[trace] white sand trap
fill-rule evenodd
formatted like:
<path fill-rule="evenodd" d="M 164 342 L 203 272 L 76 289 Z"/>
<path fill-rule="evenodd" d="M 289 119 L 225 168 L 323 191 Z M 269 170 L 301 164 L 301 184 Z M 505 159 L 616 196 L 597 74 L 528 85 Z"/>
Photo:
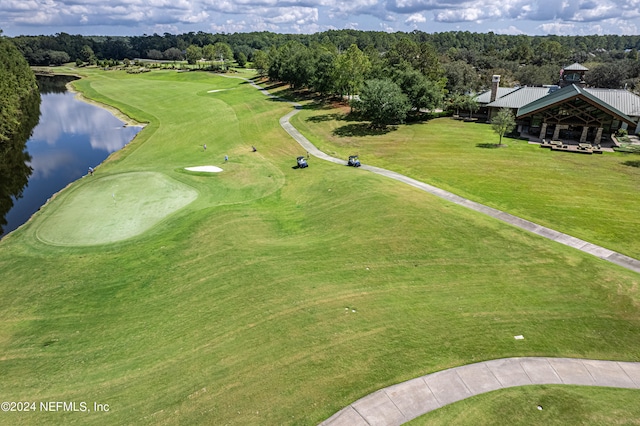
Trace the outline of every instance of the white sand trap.
<path fill-rule="evenodd" d="M 224 170 L 220 168 L 215 166 L 207 165 L 209 166 L 204 166 L 186 167 L 185 170 L 197 172 L 206 172 L 215 173 L 223 171 Z"/>
<path fill-rule="evenodd" d="M 222 91 L 231 90 L 229 89 L 213 89 L 215 90 L 210 90 L 206 93 L 213 93 Z"/>

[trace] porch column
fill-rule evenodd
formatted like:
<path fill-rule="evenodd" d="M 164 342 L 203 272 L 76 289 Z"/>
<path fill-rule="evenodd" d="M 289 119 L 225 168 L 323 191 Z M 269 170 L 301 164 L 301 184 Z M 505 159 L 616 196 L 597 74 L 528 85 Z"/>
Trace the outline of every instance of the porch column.
<path fill-rule="evenodd" d="M 596 144 L 600 144 L 602 136 L 603 130 L 602 126 L 601 128 L 600 126 L 597 130 L 594 142 Z"/>
<path fill-rule="evenodd" d="M 580 143 L 585 143 L 587 138 L 588 128 L 589 130 L 588 126 L 583 126 L 583 128 L 580 139 Z"/>
<path fill-rule="evenodd" d="M 555 127 L 552 139 L 555 140 L 557 140 L 559 137 L 560 125 L 556 124 Z"/>
<path fill-rule="evenodd" d="M 539 138 L 542 142 L 542 139 L 546 137 L 547 123 L 545 122 L 543 123 L 542 124 L 541 129 L 539 137 Z"/>

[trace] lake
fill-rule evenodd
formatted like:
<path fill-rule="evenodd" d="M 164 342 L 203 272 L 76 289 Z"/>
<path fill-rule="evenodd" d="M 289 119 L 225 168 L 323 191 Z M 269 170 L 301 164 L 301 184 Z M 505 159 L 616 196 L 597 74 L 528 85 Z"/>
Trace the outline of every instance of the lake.
<path fill-rule="evenodd" d="M 143 127 L 128 126 L 105 109 L 82 101 L 76 98 L 74 93 L 68 92 L 64 85 L 73 78 L 58 79 L 54 81 L 41 79 L 51 79 L 55 77 L 38 77 L 41 96 L 40 119 L 31 136 L 26 143 L 26 150 L 32 159 L 28 163 L 33 170 L 20 198 L 13 197 L 13 205 L 5 216 L 6 225 L 2 227 L 2 236 L 14 230 L 26 222 L 51 196 L 71 183 L 87 174 L 90 166 L 94 168 L 106 159 L 111 153 L 120 149 L 132 140 Z"/>

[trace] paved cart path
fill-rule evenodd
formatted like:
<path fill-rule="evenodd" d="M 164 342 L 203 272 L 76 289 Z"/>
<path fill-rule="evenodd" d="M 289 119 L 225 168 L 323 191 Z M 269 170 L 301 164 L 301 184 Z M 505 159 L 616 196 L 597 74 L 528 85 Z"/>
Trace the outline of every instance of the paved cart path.
<path fill-rule="evenodd" d="M 640 363 L 562 358 L 546 358 L 525 357 L 492 360 L 449 369 L 420 377 L 376 391 L 349 405 L 323 422 L 322 426 L 347 426 L 400 425 L 428 412 L 449 404 L 480 394 L 504 388 L 529 385 L 557 384 L 614 387 L 640 389 Z M 402 182 L 457 204 L 485 214 L 512 225 L 595 256 L 636 272 L 640 274 L 640 261 L 635 259 L 518 217 L 464 198 L 449 192 L 389 170 L 363 164 L 361 168 Z M 347 165 L 345 160 L 330 156 L 318 149 L 288 121 L 303 107 L 298 103 L 290 102 L 296 108 L 280 119 L 281 126 L 291 136 L 310 154 L 318 158 L 338 164 Z M 251 81 L 247 80 L 253 86 L 269 97 L 283 101 Z"/>
<path fill-rule="evenodd" d="M 323 422 L 320 426 L 347 426 L 400 425 L 426 413 L 447 405 L 473 396 L 492 391 L 516 386 L 553 384 L 595 386 L 640 389 L 640 363 L 591 360 L 564 358 L 546 358 L 524 357 L 492 360 L 449 369 L 420 377 L 379 390 L 351 404 Z"/>
<path fill-rule="evenodd" d="M 590 254 L 638 273 L 640 273 L 640 261 L 636 259 L 574 237 L 537 224 L 532 222 L 485 205 L 472 201 L 436 187 L 395 172 L 374 166 L 363 164 L 361 168 L 402 182 L 449 201 L 487 215 L 533 233 Z M 346 165 L 346 160 L 331 157 L 318 149 L 289 122 L 290 118 L 300 111 L 300 105 L 294 103 L 295 109 L 281 118 L 280 123 L 284 130 L 288 133 L 308 152 L 314 156 L 334 163 Z"/>

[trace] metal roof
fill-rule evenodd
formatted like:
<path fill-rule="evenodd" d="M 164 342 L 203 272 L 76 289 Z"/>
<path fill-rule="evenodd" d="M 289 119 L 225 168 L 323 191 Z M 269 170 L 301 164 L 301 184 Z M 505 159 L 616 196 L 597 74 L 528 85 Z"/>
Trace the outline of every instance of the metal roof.
<path fill-rule="evenodd" d="M 503 108 L 503 107 L 515 109 L 520 108 L 526 105 L 550 94 L 559 89 L 559 86 L 549 86 L 545 87 L 521 87 L 514 90 L 506 95 L 487 105 L 488 107 Z"/>
<path fill-rule="evenodd" d="M 491 90 L 484 92 L 475 97 L 476 102 L 480 104 L 490 104 Z M 518 89 L 516 86 L 516 88 L 502 87 L 498 87 L 497 96 L 496 98 L 498 99 Z"/>
<path fill-rule="evenodd" d="M 588 92 L 602 101 L 608 104 L 627 115 L 634 117 L 640 117 L 640 96 L 626 90 L 618 89 L 586 88 L 584 90 Z"/>
<path fill-rule="evenodd" d="M 566 67 L 564 67 L 564 71 L 586 71 L 590 70 L 577 62 L 573 64 Z"/>
<path fill-rule="evenodd" d="M 574 84 L 565 87 L 550 94 L 534 101 L 519 108 L 516 116 L 519 117 L 531 114 L 542 109 L 561 103 L 576 97 L 580 97 L 587 101 L 598 105 L 603 110 L 609 111 L 613 115 L 630 124 L 635 123 L 632 118 L 612 105 L 583 88 Z M 607 89 L 598 89 L 602 91 Z"/>
<path fill-rule="evenodd" d="M 626 90 L 618 89 L 586 88 L 580 88 L 574 85 L 570 85 L 573 94 L 582 93 L 586 92 L 596 98 L 596 102 L 600 104 L 606 104 L 607 109 L 614 109 L 625 115 L 632 117 L 640 117 L 640 96 Z M 508 88 L 500 88 L 498 89 L 509 89 L 501 92 L 505 94 L 486 106 L 490 107 L 501 108 L 503 107 L 517 109 L 528 107 L 522 111 L 526 111 L 532 108 L 537 108 L 535 102 L 560 91 L 564 94 L 568 92 L 560 90 L 558 86 L 550 86 L 546 87 L 530 87 Z M 476 97 L 477 103 L 483 103 L 482 100 L 486 96 L 487 101 L 491 93 L 487 92 Z M 544 102 L 555 99 L 555 98 L 544 99 Z M 498 95 L 502 94 L 499 90 Z M 524 113 L 519 111 L 519 114 Z"/>

